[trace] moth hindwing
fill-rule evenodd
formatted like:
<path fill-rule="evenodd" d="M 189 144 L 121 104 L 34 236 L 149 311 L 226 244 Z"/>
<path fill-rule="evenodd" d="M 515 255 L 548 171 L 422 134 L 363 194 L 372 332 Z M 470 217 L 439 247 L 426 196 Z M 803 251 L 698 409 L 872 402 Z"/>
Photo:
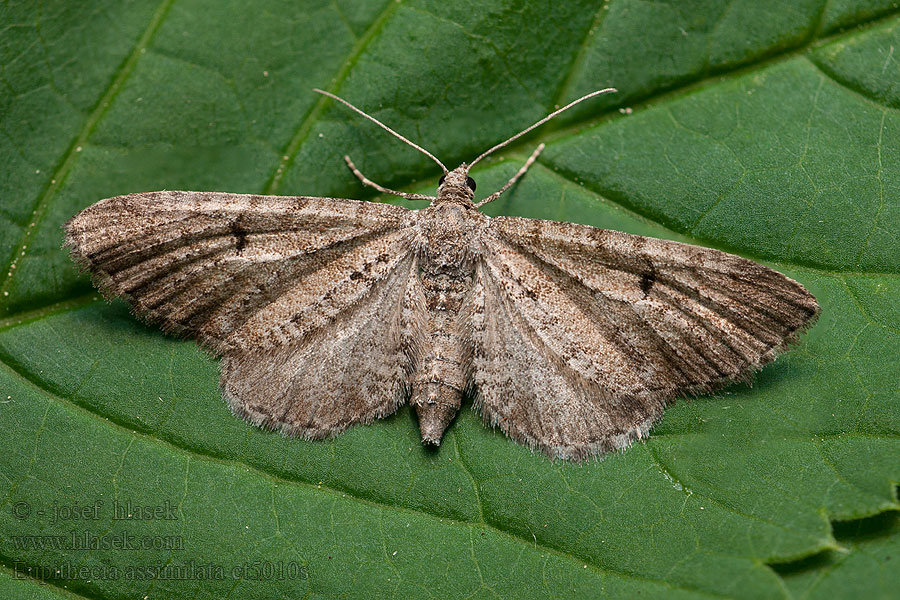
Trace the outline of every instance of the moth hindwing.
<path fill-rule="evenodd" d="M 542 143 L 505 186 L 476 204 L 470 163 L 449 171 L 437 158 L 366 114 L 382 128 L 430 156 L 444 171 L 435 197 L 392 191 L 369 180 L 345 157 L 355 176 L 377 190 L 431 203 L 420 210 L 346 199 L 195 192 L 138 193 L 103 200 L 81 211 L 66 224 L 66 241 L 76 262 L 86 268 L 105 295 L 125 298 L 142 317 L 177 335 L 193 337 L 221 356 L 222 389 L 232 411 L 256 424 L 311 439 L 331 437 L 351 426 L 391 414 L 408 399 L 418 416 L 423 442 L 437 445 L 468 393 L 485 421 L 519 442 L 558 458 L 580 459 L 622 448 L 646 434 L 667 403 L 680 396 L 706 393 L 748 376 L 772 359 L 815 321 L 820 306 L 799 283 L 753 261 L 712 249 L 568 223 L 509 217 L 489 218 L 477 209 L 511 187 L 538 158 Z M 599 90 L 565 106 L 522 132 L 527 132 L 580 101 L 609 90 Z M 518 137 L 520 133 L 484 152 L 472 164 Z"/>

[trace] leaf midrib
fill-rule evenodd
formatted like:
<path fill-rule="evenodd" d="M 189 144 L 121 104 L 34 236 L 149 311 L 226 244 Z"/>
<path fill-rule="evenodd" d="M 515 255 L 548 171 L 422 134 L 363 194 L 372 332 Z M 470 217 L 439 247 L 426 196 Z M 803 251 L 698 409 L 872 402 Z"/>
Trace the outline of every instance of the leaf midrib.
<path fill-rule="evenodd" d="M 483 527 L 513 539 L 529 548 L 535 547 L 534 542 L 513 532 L 507 531 L 484 519 L 480 521 L 468 521 L 370 499 L 349 490 L 334 487 L 320 482 L 314 483 L 298 478 L 290 478 L 270 472 L 262 467 L 234 459 L 224 458 L 155 436 L 152 432 L 139 430 L 122 423 L 117 416 L 101 414 L 92 408 L 60 395 L 45 386 L 43 381 L 37 380 L 10 363 L 7 357 L 1 357 L 0 362 L 2 367 L 52 402 L 59 403 L 88 416 L 92 419 L 131 435 L 162 445 L 184 455 L 226 465 L 241 466 L 275 482 L 316 490 L 325 490 L 332 494 L 383 510 L 400 511 L 431 520 L 468 527 Z M 611 569 L 540 541 L 536 546 L 579 564 L 588 564 L 597 572 L 663 585 L 670 584 L 644 576 Z M 702 492 L 694 491 L 697 496 L 708 500 L 726 511 L 741 517 L 762 522 L 779 529 L 790 531 L 788 527 L 754 515 L 741 512 Z M 837 436 L 811 434 L 807 436 L 796 436 L 796 439 L 816 441 L 820 439 L 861 437 L 875 439 L 900 439 L 889 434 L 858 434 L 843 433 Z M 454 431 L 452 432 L 455 451 L 461 462 L 461 467 L 468 477 L 479 500 L 480 515 L 484 516 L 477 479 L 467 468 Z M 834 549 L 831 544 L 825 543 L 802 554 L 789 557 L 789 561 L 811 556 L 825 550 Z M 672 476 L 669 469 L 653 451 L 649 450 L 653 463 Z M 713 596 L 704 590 L 682 587 L 677 589 Z M 661 434 L 657 437 L 675 438 L 690 434 Z M 893 509 L 885 506 L 878 514 Z M 9 557 L 0 556 L 0 565 Z M 771 560 L 785 558 L 778 556 Z"/>

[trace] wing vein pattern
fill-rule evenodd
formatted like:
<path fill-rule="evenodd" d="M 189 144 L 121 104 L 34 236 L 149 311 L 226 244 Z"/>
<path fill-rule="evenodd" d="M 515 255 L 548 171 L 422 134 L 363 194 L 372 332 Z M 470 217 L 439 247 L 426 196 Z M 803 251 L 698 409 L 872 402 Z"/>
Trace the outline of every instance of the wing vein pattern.
<path fill-rule="evenodd" d="M 470 383 L 483 418 L 517 440 L 555 456 L 577 459 L 619 448 L 644 435 L 667 403 L 679 396 L 710 392 L 731 381 L 745 379 L 773 358 L 814 322 L 820 308 L 811 294 L 793 280 L 752 261 L 712 249 L 574 224 L 512 217 L 496 217 L 482 238 L 482 255 L 473 292 L 462 317 L 469 337 Z"/>
<path fill-rule="evenodd" d="M 260 425 L 311 438 L 330 437 L 351 425 L 391 414 L 403 401 L 417 358 L 423 307 L 415 257 L 417 230 L 412 211 L 398 206 L 342 199 L 183 192 L 158 192 L 109 198 L 82 211 L 67 224 L 67 241 L 77 262 L 90 270 L 95 282 L 106 295 L 124 297 L 142 318 L 161 325 L 165 331 L 195 338 L 222 357 L 222 390 L 234 412 Z"/>

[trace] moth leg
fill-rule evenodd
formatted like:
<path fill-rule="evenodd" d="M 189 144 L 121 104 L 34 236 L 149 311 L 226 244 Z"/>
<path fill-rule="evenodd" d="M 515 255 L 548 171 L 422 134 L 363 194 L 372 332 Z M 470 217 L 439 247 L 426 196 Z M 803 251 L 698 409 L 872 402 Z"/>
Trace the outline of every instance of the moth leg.
<path fill-rule="evenodd" d="M 476 204 L 476 207 L 480 207 L 495 200 L 515 183 L 532 165 L 545 147 L 545 144 L 541 143 L 526 161 L 525 163 L 511 179 L 500 189 L 487 197 L 480 202 Z"/>
<path fill-rule="evenodd" d="M 397 191 L 386 188 L 370 180 L 361 173 L 349 157 L 345 154 L 344 159 L 348 166 L 356 177 L 366 186 L 372 187 L 382 193 L 390 194 L 402 197 L 409 200 L 423 200 L 432 201 L 437 198 L 428 195 L 402 192 Z"/>

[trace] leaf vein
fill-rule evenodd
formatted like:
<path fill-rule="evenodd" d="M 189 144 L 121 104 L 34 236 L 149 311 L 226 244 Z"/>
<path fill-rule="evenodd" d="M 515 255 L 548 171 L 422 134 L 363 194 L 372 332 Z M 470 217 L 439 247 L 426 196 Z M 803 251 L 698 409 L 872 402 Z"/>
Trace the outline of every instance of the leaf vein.
<path fill-rule="evenodd" d="M 103 426 L 118 430 L 123 433 L 141 438 L 149 443 L 158 444 L 193 460 L 201 459 L 233 469 L 239 467 L 244 471 L 250 471 L 267 480 L 290 485 L 312 492 L 323 492 L 331 495 L 337 501 L 344 499 L 384 512 L 389 511 L 401 512 L 431 522 L 478 529 L 489 529 L 497 535 L 514 541 L 529 549 L 541 550 L 546 553 L 553 554 L 577 565 L 588 565 L 591 570 L 599 575 L 612 576 L 635 581 L 653 584 L 669 589 L 683 590 L 711 598 L 725 598 L 725 596 L 704 590 L 682 585 L 640 574 L 596 564 L 591 557 L 582 557 L 549 544 L 530 540 L 515 532 L 504 530 L 490 523 L 475 522 L 443 516 L 423 510 L 391 504 L 367 498 L 356 493 L 326 484 L 321 484 L 270 472 L 260 466 L 234 459 L 222 457 L 193 448 L 187 447 L 133 428 L 120 422 L 115 416 L 104 416 L 89 407 L 64 397 L 45 387 L 0 357 L 0 365 L 48 399 L 48 410 L 52 404 L 64 405 L 96 420 Z M 10 561 L 10 557 L 0 554 L 0 565 Z"/>
<path fill-rule="evenodd" d="M 162 0 L 148 26 L 139 38 L 131 52 L 124 61 L 109 86 L 101 96 L 67 151 L 62 158 L 50 181 L 34 205 L 29 221 L 29 225 L 25 227 L 19 242 L 15 247 L 3 271 L 7 273 L 0 287 L 0 296 L 8 291 L 12 280 L 12 270 L 24 252 L 36 228 L 35 224 L 40 221 L 46 212 L 51 201 L 61 187 L 67 175 L 76 161 L 84 143 L 86 143 L 101 118 L 102 118 L 132 72 L 142 53 L 147 47 L 165 19 L 175 0 Z"/>

